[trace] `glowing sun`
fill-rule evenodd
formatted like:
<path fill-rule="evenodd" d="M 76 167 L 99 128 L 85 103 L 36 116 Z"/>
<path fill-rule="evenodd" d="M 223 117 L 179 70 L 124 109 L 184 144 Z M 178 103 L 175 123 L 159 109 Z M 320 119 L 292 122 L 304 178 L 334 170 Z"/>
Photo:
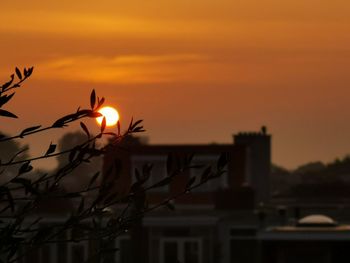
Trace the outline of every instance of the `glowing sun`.
<path fill-rule="evenodd" d="M 97 111 L 103 115 L 103 116 L 96 118 L 97 123 L 100 125 L 101 125 L 104 116 L 106 119 L 106 126 L 111 126 L 116 125 L 119 119 L 119 114 L 115 108 L 107 106 L 102 108 L 101 109 Z"/>

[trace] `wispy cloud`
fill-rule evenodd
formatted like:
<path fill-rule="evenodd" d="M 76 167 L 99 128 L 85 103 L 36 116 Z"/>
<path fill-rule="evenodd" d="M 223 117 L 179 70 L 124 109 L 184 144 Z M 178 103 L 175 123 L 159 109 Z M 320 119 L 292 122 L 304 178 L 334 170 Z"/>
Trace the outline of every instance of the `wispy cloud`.
<path fill-rule="evenodd" d="M 174 19 L 164 20 L 154 17 L 133 16 L 132 14 L 124 15 L 100 14 L 89 11 L 89 12 L 58 11 L 52 10 L 48 11 L 34 10 L 10 10 L 1 14 L 1 19 L 5 22 L 0 23 L 0 32 L 15 32 L 25 34 L 60 35 L 73 36 L 77 37 L 82 36 L 102 36 L 109 37 L 112 35 L 121 35 L 125 36 L 136 35 L 156 36 L 159 37 L 163 36 L 173 37 L 177 35 L 182 35 L 186 34 L 193 35 L 201 35 L 206 32 L 210 28 L 218 28 L 218 26 L 211 21 L 203 20 L 195 21 Z"/>
<path fill-rule="evenodd" d="M 78 56 L 59 58 L 46 61 L 38 65 L 42 77 L 50 79 L 104 83 L 155 83 L 186 80 L 191 80 L 191 74 L 186 74 L 186 70 L 197 65 L 208 63 L 209 58 L 195 54 L 167 54 L 165 55 L 136 55 L 108 57 L 96 56 Z"/>

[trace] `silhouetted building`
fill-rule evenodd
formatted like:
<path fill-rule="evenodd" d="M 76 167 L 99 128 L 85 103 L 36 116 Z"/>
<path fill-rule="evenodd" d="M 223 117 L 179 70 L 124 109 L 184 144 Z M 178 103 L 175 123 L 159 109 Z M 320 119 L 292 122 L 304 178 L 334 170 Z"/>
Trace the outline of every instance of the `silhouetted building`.
<path fill-rule="evenodd" d="M 108 262 L 129 263 L 133 262 L 144 263 L 232 263 L 293 263 L 308 262 L 341 263 L 350 244 L 350 207 L 345 204 L 320 202 L 314 199 L 310 203 L 300 198 L 274 199 L 270 196 L 271 137 L 264 126 L 260 132 L 247 132 L 234 135 L 234 144 L 186 145 L 147 145 L 134 138 L 130 138 L 123 144 L 111 150 L 104 160 L 104 181 L 113 186 L 113 190 L 121 194 L 127 193 L 140 175 L 152 165 L 149 180 L 142 186 L 146 188 L 162 180 L 172 172 L 172 165 L 179 165 L 193 155 L 192 164 L 198 168 L 186 170 L 167 184 L 148 190 L 146 196 L 135 197 L 135 202 L 129 215 L 137 214 L 146 202 L 149 207 L 161 203 L 169 197 L 176 197 L 172 202 L 175 208 L 174 212 L 163 206 L 146 214 L 142 219 L 134 221 L 128 232 L 118 237 L 115 241 L 104 245 L 119 247 L 120 251 L 109 258 Z M 96 243 L 88 241 L 82 243 L 56 244 L 45 246 L 21 262 L 55 262 L 77 262 L 88 258 Z M 186 187 L 191 178 L 195 178 L 193 183 L 199 183 L 207 167 L 216 167 L 222 153 L 227 157 L 226 172 L 219 177 L 211 180 L 189 192 L 179 195 Z M 56 221 L 63 220 L 67 214 L 54 213 L 51 220 Z M 121 204 L 111 208 L 117 211 L 124 208 Z M 74 231 L 68 235 L 80 235 Z M 168 161 L 171 155 L 172 162 Z"/>
<path fill-rule="evenodd" d="M 194 176 L 196 182 L 200 181 L 203 172 L 207 166 L 216 167 L 220 154 L 225 154 L 228 159 L 225 173 L 218 178 L 210 180 L 206 183 L 190 192 L 185 194 L 174 200 L 175 211 L 169 211 L 165 208 L 159 209 L 145 216 L 142 223 L 146 238 L 140 236 L 136 241 L 131 235 L 130 247 L 141 240 L 147 243 L 142 246 L 149 249 L 140 252 L 137 262 L 153 262 L 157 263 L 170 262 L 180 262 L 189 263 L 230 262 L 233 240 L 239 240 L 249 252 L 249 244 L 255 244 L 254 236 L 247 239 L 245 235 L 255 233 L 259 220 L 259 215 L 254 212 L 255 205 L 269 202 L 269 177 L 271 161 L 271 152 L 270 148 L 271 136 L 266 133 L 266 128 L 259 132 L 241 133 L 234 136 L 234 144 L 188 145 L 148 145 L 133 143 L 116 148 L 108 155 L 105 161 L 105 172 L 116 159 L 121 161 L 118 178 L 115 184 L 116 191 L 125 192 L 136 180 L 136 170 L 141 171 L 146 164 L 153 164 L 150 179 L 146 182 L 146 187 L 151 185 L 167 176 L 167 161 L 169 154 L 178 160 L 182 160 L 194 153 L 192 163 L 196 166 L 203 166 L 203 169 L 190 169 L 178 176 L 168 185 L 149 190 L 147 196 L 147 201 L 149 206 L 159 203 L 170 196 L 174 196 L 184 190 L 188 181 Z M 109 180 L 113 184 L 113 175 L 105 175 Z M 243 241 L 232 234 L 244 235 Z"/>

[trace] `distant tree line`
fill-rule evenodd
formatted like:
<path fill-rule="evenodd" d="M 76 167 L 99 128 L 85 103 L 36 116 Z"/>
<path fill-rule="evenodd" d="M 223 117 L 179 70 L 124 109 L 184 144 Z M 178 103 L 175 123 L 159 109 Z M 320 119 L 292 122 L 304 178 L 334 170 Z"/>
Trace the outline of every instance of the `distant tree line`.
<path fill-rule="evenodd" d="M 337 158 L 332 162 L 325 164 L 321 162 L 311 162 L 301 166 L 292 171 L 277 166 L 273 166 L 271 175 L 272 185 L 272 192 L 275 197 L 282 197 L 295 196 L 313 198 L 350 198 L 350 156 L 346 156 L 341 159 Z"/>

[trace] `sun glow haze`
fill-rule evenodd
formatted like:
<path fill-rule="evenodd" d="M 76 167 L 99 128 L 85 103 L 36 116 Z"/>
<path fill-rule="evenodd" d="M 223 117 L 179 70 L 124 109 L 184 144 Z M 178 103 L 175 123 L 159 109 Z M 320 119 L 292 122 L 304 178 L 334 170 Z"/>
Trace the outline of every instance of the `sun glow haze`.
<path fill-rule="evenodd" d="M 104 116 L 106 119 L 106 126 L 111 126 L 116 125 L 119 119 L 119 114 L 116 109 L 112 108 L 114 107 L 107 106 L 102 108 L 101 109 L 97 111 L 103 115 L 103 116 L 96 118 L 97 123 L 100 125 L 101 125 Z"/>
<path fill-rule="evenodd" d="M 1 126 L 1 132 L 12 134 L 38 123 L 51 123 L 53 118 L 85 104 L 93 87 L 109 101 L 118 101 L 118 107 L 123 109 L 123 119 L 130 120 L 133 116 L 147 120 L 147 134 L 152 144 L 232 143 L 231 134 L 239 131 L 256 130 L 262 125 L 266 125 L 273 136 L 272 153 L 273 163 L 292 169 L 306 162 L 320 160 L 327 162 L 349 153 L 350 145 L 350 114 L 350 73 L 350 1 L 342 0 L 327 1 L 313 0 L 296 1 L 292 0 L 230 0 L 124 1 L 106 0 L 46 1 L 0 0 L 2 22 L 0 26 L 1 42 L 0 85 L 6 82 L 16 66 L 20 68 L 34 66 L 34 74 L 16 94 L 15 103 L 9 103 L 7 109 L 19 116 L 21 120 L 11 120 L 11 124 Z M 40 153 L 53 138 L 50 132 L 31 142 L 31 149 Z"/>

